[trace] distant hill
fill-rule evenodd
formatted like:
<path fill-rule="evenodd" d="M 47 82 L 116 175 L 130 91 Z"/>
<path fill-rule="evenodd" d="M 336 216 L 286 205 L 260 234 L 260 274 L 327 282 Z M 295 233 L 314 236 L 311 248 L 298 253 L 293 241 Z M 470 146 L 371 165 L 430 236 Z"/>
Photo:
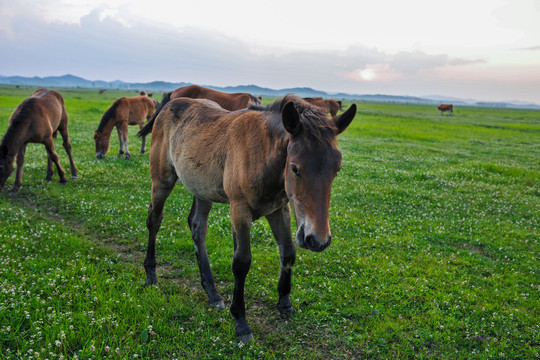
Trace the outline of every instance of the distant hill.
<path fill-rule="evenodd" d="M 303 97 L 320 97 L 347 100 L 354 100 L 384 102 L 411 103 L 426 103 L 430 104 L 451 103 L 459 105 L 497 107 L 540 109 L 540 105 L 536 104 L 518 101 L 502 102 L 479 102 L 473 99 L 463 99 L 434 95 L 423 97 L 404 96 L 377 94 L 364 94 L 330 93 L 305 87 L 280 89 L 278 90 L 251 85 L 220 87 L 209 85 L 202 85 L 207 87 L 227 93 L 244 92 L 259 96 L 271 96 L 278 97 L 290 93 Z M 166 92 L 191 84 L 183 82 L 174 83 L 163 81 L 156 81 L 145 83 L 130 83 L 118 80 L 108 82 L 100 80 L 92 81 L 70 74 L 60 76 L 36 77 L 8 76 L 0 76 L 0 84 L 27 86 L 59 87 L 76 88 L 114 89 L 131 90 L 144 90 L 156 92 Z"/>

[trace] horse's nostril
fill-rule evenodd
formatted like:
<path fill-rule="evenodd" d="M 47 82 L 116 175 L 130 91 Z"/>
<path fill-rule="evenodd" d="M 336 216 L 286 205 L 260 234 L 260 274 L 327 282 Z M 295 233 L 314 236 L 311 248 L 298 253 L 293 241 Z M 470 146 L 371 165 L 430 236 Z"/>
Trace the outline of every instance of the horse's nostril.
<path fill-rule="evenodd" d="M 311 234 L 310 234 L 306 236 L 304 242 L 305 240 L 305 243 L 309 249 L 313 249 L 317 247 L 315 243 L 315 239 L 313 235 Z"/>

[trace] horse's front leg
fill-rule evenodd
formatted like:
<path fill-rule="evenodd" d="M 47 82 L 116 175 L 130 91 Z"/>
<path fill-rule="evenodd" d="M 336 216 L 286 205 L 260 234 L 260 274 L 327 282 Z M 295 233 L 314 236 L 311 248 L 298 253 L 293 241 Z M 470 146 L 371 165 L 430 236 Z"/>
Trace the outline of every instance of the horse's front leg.
<path fill-rule="evenodd" d="M 119 153 L 118 157 L 125 153 L 125 158 L 126 160 L 130 158 L 131 157 L 128 146 L 128 127 L 127 123 L 122 123 L 118 125 L 117 124 L 117 129 L 120 147 Z"/>
<path fill-rule="evenodd" d="M 128 126 L 126 125 L 123 130 L 122 137 L 123 135 L 123 142 L 125 150 L 125 160 L 130 159 L 131 155 L 129 151 L 128 142 Z"/>
<path fill-rule="evenodd" d="M 166 200 L 175 186 L 177 178 L 175 174 L 171 172 L 167 173 L 162 173 L 162 175 L 152 176 L 152 196 L 151 203 L 148 210 L 147 227 L 149 234 L 148 246 L 144 264 L 146 275 L 146 285 L 151 285 L 157 283 L 155 249 L 157 234 L 163 218 L 163 211 Z"/>
<path fill-rule="evenodd" d="M 146 135 L 144 136 L 142 136 L 142 141 L 140 150 L 140 154 L 144 154 L 145 153 L 146 141 Z M 145 124 L 142 123 L 138 125 L 141 130 L 143 128 Z"/>
<path fill-rule="evenodd" d="M 252 218 L 249 208 L 246 204 L 238 204 L 231 201 L 231 220 L 233 233 L 234 247 L 234 253 L 232 267 L 233 273 L 235 277 L 235 284 L 232 304 L 230 310 L 235 319 L 235 330 L 240 342 L 245 343 L 252 341 L 253 337 L 252 332 L 247 322 L 245 314 L 244 286 L 246 277 L 249 271 L 252 257 L 250 247 L 250 233 Z"/>
<path fill-rule="evenodd" d="M 278 244 L 280 255 L 281 266 L 278 287 L 279 301 L 278 299 L 277 307 L 281 315 L 288 315 L 293 313 L 294 311 L 290 298 L 292 270 L 295 262 L 296 252 L 295 246 L 291 234 L 291 225 L 289 204 L 282 208 L 267 216 L 266 216 L 269 224 Z"/>
<path fill-rule="evenodd" d="M 122 125 L 120 124 L 116 126 L 116 127 L 119 143 L 119 150 L 118 157 L 122 156 L 124 153 L 124 148 L 122 131 Z"/>
<path fill-rule="evenodd" d="M 216 287 L 214 277 L 210 265 L 206 245 L 206 240 L 208 216 L 212 206 L 212 202 L 204 200 L 194 197 L 192 207 L 188 219 L 188 223 L 191 230 L 193 243 L 195 248 L 201 279 L 201 283 L 208 296 L 209 304 L 220 309 L 225 309 L 223 299 Z"/>
<path fill-rule="evenodd" d="M 9 191 L 13 194 L 17 192 L 22 184 L 22 180 L 23 166 L 25 157 L 25 153 L 27 145 L 28 144 L 23 144 L 20 148 L 17 154 L 16 164 L 17 166 L 15 180 L 12 189 Z"/>

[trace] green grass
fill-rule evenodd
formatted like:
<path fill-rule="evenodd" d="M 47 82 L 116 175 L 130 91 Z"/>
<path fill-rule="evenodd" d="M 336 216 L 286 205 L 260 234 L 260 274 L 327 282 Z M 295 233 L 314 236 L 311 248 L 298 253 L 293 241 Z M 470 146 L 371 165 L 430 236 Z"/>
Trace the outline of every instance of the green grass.
<path fill-rule="evenodd" d="M 115 98 L 133 93 L 62 90 L 70 120 L 69 128 L 80 179 L 61 186 L 56 175 L 51 183 L 44 182 L 46 157 L 43 145 L 29 144 L 21 189 L 15 197 L 7 193 L 13 181 L 13 174 L 0 194 L 0 353 L 4 359 L 114 358 L 221 359 L 320 359 L 393 358 L 444 359 L 535 358 L 539 356 L 540 328 L 539 226 L 540 220 L 540 111 L 458 107 L 454 116 L 440 116 L 434 106 L 358 102 L 358 117 L 340 138 L 344 167 L 335 181 L 330 209 L 333 245 L 320 254 L 298 249 L 291 297 L 297 313 L 287 319 L 280 318 L 276 309 L 279 262 L 277 248 L 265 220 L 255 222 L 252 232 L 253 263 L 246 282 L 247 314 L 256 342 L 242 347 L 237 344 L 231 315 L 207 306 L 186 221 L 192 198 L 179 183 L 168 200 L 157 244 L 159 285 L 146 289 L 143 261 L 147 237 L 145 222 L 150 195 L 148 154 L 139 155 L 140 139 L 135 137 L 137 127 L 130 128 L 131 160 L 117 158 L 118 140 L 113 132 L 111 150 L 101 162 L 95 158 L 93 134 L 103 113 Z M 210 215 L 208 251 L 219 290 L 229 306 L 235 281 L 230 268 L 233 250 L 227 206 L 216 204 Z M 0 88 L 0 133 L 5 133 L 11 112 L 33 89 Z M 60 141 L 55 144 L 65 170 L 70 167 Z"/>

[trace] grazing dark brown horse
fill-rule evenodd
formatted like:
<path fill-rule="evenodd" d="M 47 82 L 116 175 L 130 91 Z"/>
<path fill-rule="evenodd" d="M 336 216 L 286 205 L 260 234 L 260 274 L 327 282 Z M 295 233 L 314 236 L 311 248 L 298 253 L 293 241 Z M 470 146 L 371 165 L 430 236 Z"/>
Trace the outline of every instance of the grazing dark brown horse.
<path fill-rule="evenodd" d="M 46 180 L 51 182 L 54 171 L 52 163 L 56 165 L 61 184 L 67 183 L 65 172 L 59 162 L 59 158 L 54 148 L 54 140 L 58 130 L 63 138 L 63 145 L 69 157 L 72 179 L 77 179 L 77 170 L 74 164 L 71 145 L 68 134 L 68 120 L 62 95 L 57 91 L 40 88 L 34 92 L 32 96 L 24 100 L 15 110 L 9 120 L 10 125 L 0 144 L 0 190 L 13 170 L 13 164 L 15 156 L 17 157 L 17 169 L 14 183 L 11 192 L 16 193 L 22 184 L 22 176 L 26 147 L 29 142 L 44 144 L 47 152 L 48 160 Z"/>
<path fill-rule="evenodd" d="M 278 288 L 279 298 L 277 307 L 282 315 L 294 312 L 290 297 L 292 268 L 294 264 L 296 250 L 292 240 L 289 201 L 292 205 L 297 223 L 296 243 L 303 248 L 319 252 L 330 246 L 329 207 L 332 181 L 341 167 L 341 154 L 337 147 L 337 135 L 344 131 L 354 118 L 356 111 L 355 103 L 343 114 L 332 119 L 298 97 L 287 95 L 267 107 L 253 106 L 245 110 L 230 112 L 220 108 L 210 101 L 181 98 L 170 101 L 153 121 L 149 122 L 138 134 L 143 137 L 152 132 L 150 159 L 152 191 L 147 222 L 149 241 L 145 262 L 146 281 L 149 285 L 157 282 L 155 252 L 156 236 L 162 220 L 165 201 L 179 179 L 194 196 L 188 221 L 195 247 L 202 283 L 212 305 L 224 309 L 223 299 L 217 289 L 209 262 L 205 243 L 208 215 L 213 202 L 229 203 L 234 245 L 232 270 L 235 277 L 234 295 L 230 310 L 235 319 L 236 333 L 242 343 L 252 340 L 252 332 L 245 317 L 244 284 L 251 264 L 250 231 L 252 222 L 264 216 L 268 221 L 279 247 L 281 266 Z"/>
<path fill-rule="evenodd" d="M 124 97 L 115 100 L 103 115 L 97 130 L 94 133 L 96 153 L 96 158 L 104 158 L 109 149 L 110 136 L 114 127 L 116 127 L 119 140 L 119 156 L 125 153 L 125 158 L 129 159 L 131 155 L 128 146 L 128 125 L 138 125 L 141 129 L 144 125 L 145 119 L 147 120 L 151 117 L 155 110 L 155 100 L 143 95 L 144 96 Z M 146 138 L 143 136 L 140 153 L 144 153 Z"/>
<path fill-rule="evenodd" d="M 234 111 L 246 108 L 251 105 L 260 105 L 262 104 L 260 99 L 248 93 L 232 93 L 234 94 L 225 93 L 211 89 L 196 85 L 189 85 L 164 94 L 161 102 L 152 117 L 152 121 L 166 104 L 173 99 L 184 97 L 195 99 L 205 99 L 212 100 L 224 109 Z"/>
<path fill-rule="evenodd" d="M 315 97 L 317 98 L 304 98 L 304 100 L 315 106 L 316 106 L 321 109 L 324 113 L 330 113 L 330 114 L 333 118 L 341 108 L 342 104 L 341 105 L 341 101 L 337 101 L 332 99 L 323 99 L 319 97 Z"/>
<path fill-rule="evenodd" d="M 448 113 L 448 115 L 453 115 L 453 105 L 451 104 L 442 104 L 437 107 L 441 114 L 441 117 L 446 110 Z"/>

